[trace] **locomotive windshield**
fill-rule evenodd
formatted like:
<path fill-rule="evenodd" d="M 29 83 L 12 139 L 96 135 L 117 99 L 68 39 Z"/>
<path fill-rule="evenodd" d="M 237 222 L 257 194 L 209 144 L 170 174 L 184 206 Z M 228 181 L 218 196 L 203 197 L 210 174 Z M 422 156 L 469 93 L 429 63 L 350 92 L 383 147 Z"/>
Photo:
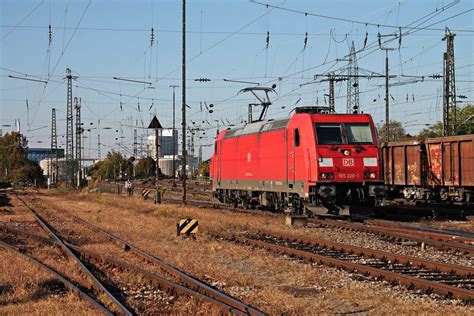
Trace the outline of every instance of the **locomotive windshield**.
<path fill-rule="evenodd" d="M 345 123 L 341 124 L 333 123 L 325 123 L 321 124 L 315 124 L 316 130 L 317 140 L 318 144 L 323 145 L 330 145 L 353 144 L 374 144 L 373 140 L 372 133 L 369 123 Z"/>
<path fill-rule="evenodd" d="M 345 132 L 348 144 L 373 144 L 373 139 L 371 130 L 369 124 L 361 123 L 345 123 Z"/>
<path fill-rule="evenodd" d="M 316 130 L 318 142 L 320 144 L 330 144 L 328 145 L 337 144 L 343 144 L 342 137 L 341 128 L 340 124 L 316 124 Z"/>

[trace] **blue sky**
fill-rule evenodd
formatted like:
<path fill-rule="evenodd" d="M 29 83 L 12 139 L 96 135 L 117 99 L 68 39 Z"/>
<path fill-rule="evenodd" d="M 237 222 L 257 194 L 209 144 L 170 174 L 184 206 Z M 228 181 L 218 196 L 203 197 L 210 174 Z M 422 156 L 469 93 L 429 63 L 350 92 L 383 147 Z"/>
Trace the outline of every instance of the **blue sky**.
<path fill-rule="evenodd" d="M 353 40 L 357 51 L 358 65 L 364 73 L 372 72 L 383 73 L 385 53 L 377 49 L 377 33 L 390 34 L 399 31 L 386 25 L 402 27 L 401 49 L 389 52 L 391 74 L 398 76 L 390 82 L 403 82 L 418 79 L 417 83 L 391 87 L 391 118 L 402 122 L 408 132 L 415 133 L 429 124 L 441 119 L 441 79 L 400 77 L 442 74 L 442 55 L 447 46 L 443 39 L 445 26 L 455 32 L 456 86 L 458 93 L 473 101 L 473 1 L 461 1 L 441 10 L 453 1 L 281 1 L 264 0 L 260 2 L 301 12 L 294 12 L 243 1 L 187 1 L 187 101 L 190 126 L 202 128 L 194 143 L 205 145 L 212 143 L 218 125 L 240 125 L 247 117 L 247 104 L 255 102 L 252 96 L 237 92 L 250 84 L 226 82 L 222 79 L 257 82 L 263 85 L 277 84 L 278 95 L 271 95 L 274 101 L 266 118 L 286 117 L 297 101 L 299 105 L 325 104 L 329 84 L 325 82 L 299 86 L 312 81 L 315 74 L 344 73 L 347 66 L 347 56 Z M 68 66 L 77 78 L 74 82 L 73 95 L 82 98 L 82 120 L 93 129 L 85 134 L 84 153 L 86 157 L 97 157 L 97 133 L 101 134 L 102 156 L 112 148 L 131 155 L 134 128 L 143 136 L 152 115 L 156 114 L 164 126 L 172 127 L 172 84 L 181 85 L 181 1 L 32 0 L 16 1 L 5 0 L 0 3 L 0 127 L 4 133 L 12 130 L 16 118 L 20 118 L 22 132 L 28 136 L 31 147 L 50 147 L 51 108 L 57 108 L 59 145 L 64 145 L 66 106 L 65 70 Z M 384 78 L 360 79 L 360 103 L 362 111 L 372 114 L 377 124 L 384 120 Z M 346 82 L 336 83 L 336 111 L 346 112 Z M 177 127 L 181 124 L 181 89 L 177 88 Z M 9 75 L 22 77 L 26 74 L 49 83 L 11 79 Z M 113 77 L 151 82 L 152 89 L 145 84 L 114 80 Z M 213 114 L 201 109 L 201 102 L 215 105 Z M 52 43 L 48 46 L 48 25 L 52 25 Z M 154 27 L 155 42 L 150 47 L 150 34 Z M 195 78 L 210 78 L 210 82 L 195 82 Z M 210 155 L 210 147 L 204 147 L 204 159 Z M 266 49 L 266 32 L 270 32 L 269 45 Z M 407 25 L 419 25 L 420 29 L 407 29 Z M 305 50 L 304 41 L 306 31 L 308 36 Z M 367 32 L 367 47 L 363 48 Z M 427 15 L 425 20 L 412 23 Z M 334 17 L 330 19 L 312 14 Z M 397 48 L 397 41 L 389 44 Z M 426 29 L 422 28 L 440 21 Z"/>

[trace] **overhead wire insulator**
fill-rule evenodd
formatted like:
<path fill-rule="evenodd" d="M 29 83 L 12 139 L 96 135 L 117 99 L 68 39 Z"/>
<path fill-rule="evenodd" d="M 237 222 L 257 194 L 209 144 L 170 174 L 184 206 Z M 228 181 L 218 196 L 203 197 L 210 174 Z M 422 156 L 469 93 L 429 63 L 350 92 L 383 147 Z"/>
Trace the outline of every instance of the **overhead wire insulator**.
<path fill-rule="evenodd" d="M 302 49 L 306 49 L 308 40 L 308 32 L 305 33 L 304 44 L 304 48 Z"/>
<path fill-rule="evenodd" d="M 155 38 L 154 32 L 154 28 L 152 26 L 151 30 L 150 39 L 150 46 L 152 46 L 154 42 Z"/>
<path fill-rule="evenodd" d="M 365 49 L 368 41 L 368 33 L 366 30 L 365 36 L 363 48 Z"/>
<path fill-rule="evenodd" d="M 208 78 L 196 78 L 198 79 L 194 79 L 194 81 L 201 82 L 208 82 L 212 80 Z"/>
<path fill-rule="evenodd" d="M 266 40 L 266 49 L 268 49 L 269 45 L 270 35 L 269 31 L 267 31 Z"/>
<path fill-rule="evenodd" d="M 52 39 L 52 30 L 51 25 L 49 25 L 48 30 L 48 44 L 51 45 Z"/>
<path fill-rule="evenodd" d="M 402 30 L 400 26 L 399 28 L 399 49 L 401 47 L 402 39 Z"/>

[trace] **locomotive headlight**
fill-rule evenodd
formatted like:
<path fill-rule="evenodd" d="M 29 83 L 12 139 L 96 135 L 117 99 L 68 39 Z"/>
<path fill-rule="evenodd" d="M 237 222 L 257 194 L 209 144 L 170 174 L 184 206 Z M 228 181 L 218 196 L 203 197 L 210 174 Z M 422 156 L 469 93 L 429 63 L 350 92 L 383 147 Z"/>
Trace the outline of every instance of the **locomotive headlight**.
<path fill-rule="evenodd" d="M 374 172 L 367 172 L 365 173 L 364 174 L 364 178 L 369 179 L 369 178 L 371 179 L 375 179 L 377 174 Z"/>
<path fill-rule="evenodd" d="M 344 150 L 343 153 L 345 156 L 349 156 L 350 155 L 350 151 L 348 150 Z"/>
<path fill-rule="evenodd" d="M 333 178 L 333 173 L 329 173 L 331 172 L 327 173 L 320 173 L 320 175 L 321 179 L 328 180 Z"/>

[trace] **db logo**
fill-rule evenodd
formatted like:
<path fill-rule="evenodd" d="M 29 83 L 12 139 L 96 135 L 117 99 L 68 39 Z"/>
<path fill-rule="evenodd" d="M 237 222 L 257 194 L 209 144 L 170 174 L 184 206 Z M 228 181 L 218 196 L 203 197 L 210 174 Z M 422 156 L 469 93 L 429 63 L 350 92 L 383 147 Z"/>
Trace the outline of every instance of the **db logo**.
<path fill-rule="evenodd" d="M 343 158 L 343 166 L 349 167 L 353 167 L 354 165 L 354 159 L 352 158 Z"/>

